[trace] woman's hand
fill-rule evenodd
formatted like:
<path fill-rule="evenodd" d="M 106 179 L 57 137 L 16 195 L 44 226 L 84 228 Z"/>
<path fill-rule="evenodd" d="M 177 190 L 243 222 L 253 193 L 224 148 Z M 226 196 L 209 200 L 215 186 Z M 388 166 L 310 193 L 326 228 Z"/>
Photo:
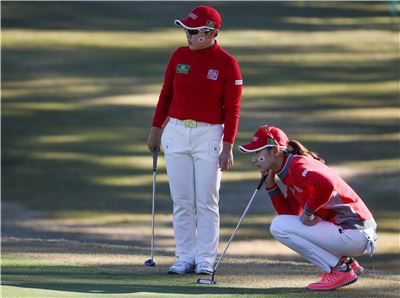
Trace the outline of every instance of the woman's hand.
<path fill-rule="evenodd" d="M 301 222 L 305 225 L 310 226 L 312 226 L 316 224 L 321 221 L 321 218 L 319 216 L 313 215 L 308 215 L 304 212 L 303 212 L 300 217 Z"/>
<path fill-rule="evenodd" d="M 233 165 L 234 164 L 234 160 L 232 151 L 233 145 L 229 143 L 224 141 L 223 144 L 223 148 L 220 154 L 219 159 L 219 166 L 221 171 L 229 170 Z"/>
<path fill-rule="evenodd" d="M 149 135 L 147 145 L 150 152 L 152 152 L 156 150 L 158 152 L 160 152 L 160 144 L 159 133 L 161 129 L 157 127 L 152 127 Z"/>

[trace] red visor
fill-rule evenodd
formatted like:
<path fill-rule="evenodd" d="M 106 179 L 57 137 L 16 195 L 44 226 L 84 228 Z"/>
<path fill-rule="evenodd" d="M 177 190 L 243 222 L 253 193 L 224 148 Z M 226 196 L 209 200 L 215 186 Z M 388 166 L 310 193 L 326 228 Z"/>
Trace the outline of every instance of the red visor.
<path fill-rule="evenodd" d="M 266 125 L 260 127 L 256 132 L 253 137 L 250 143 L 237 147 L 243 152 L 253 152 L 261 150 L 265 148 L 274 146 L 278 146 L 282 149 L 287 149 L 288 144 L 289 140 L 285 133 L 280 129 L 276 127 Z"/>

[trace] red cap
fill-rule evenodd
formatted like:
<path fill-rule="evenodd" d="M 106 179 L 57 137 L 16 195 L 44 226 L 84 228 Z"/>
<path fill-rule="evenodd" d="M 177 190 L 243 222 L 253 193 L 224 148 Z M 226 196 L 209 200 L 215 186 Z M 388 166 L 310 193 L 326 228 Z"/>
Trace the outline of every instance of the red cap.
<path fill-rule="evenodd" d="M 282 149 L 287 149 L 289 140 L 285 133 L 280 129 L 276 127 L 272 126 L 265 125 L 258 128 L 252 139 L 250 143 L 238 147 L 243 152 L 253 152 L 261 150 L 267 147 L 278 146 Z"/>
<path fill-rule="evenodd" d="M 179 25 L 187 29 L 196 29 L 198 30 L 203 29 L 218 30 L 222 22 L 221 17 L 217 10 L 209 6 L 197 6 L 191 11 L 185 19 L 179 20 L 175 20 L 175 25 Z"/>

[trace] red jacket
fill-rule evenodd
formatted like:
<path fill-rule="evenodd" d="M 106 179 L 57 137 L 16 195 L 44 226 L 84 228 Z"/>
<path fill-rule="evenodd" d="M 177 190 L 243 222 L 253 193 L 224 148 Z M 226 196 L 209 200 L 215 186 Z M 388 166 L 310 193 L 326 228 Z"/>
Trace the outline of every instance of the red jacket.
<path fill-rule="evenodd" d="M 376 224 L 371 213 L 362 200 L 348 184 L 331 169 L 321 162 L 311 157 L 307 157 L 298 155 L 286 155 L 283 163 L 283 167 L 277 174 L 280 179 L 287 188 L 286 198 L 277 185 L 268 191 L 275 209 L 278 214 L 287 214 L 300 215 L 303 210 L 308 214 L 314 214 L 321 217 L 324 220 L 329 221 L 344 228 L 355 229 L 362 229 L 375 228 Z"/>
<path fill-rule="evenodd" d="M 169 62 L 165 72 L 164 83 L 160 95 L 153 120 L 153 126 L 162 128 L 168 116 L 182 120 L 191 119 L 196 121 L 214 124 L 224 124 L 224 135 L 223 140 L 233 144 L 237 131 L 239 116 L 240 104 L 240 100 L 242 89 L 242 79 L 238 64 L 232 56 L 215 43 L 212 47 L 202 50 L 193 51 L 187 46 L 178 48 L 173 54 Z"/>

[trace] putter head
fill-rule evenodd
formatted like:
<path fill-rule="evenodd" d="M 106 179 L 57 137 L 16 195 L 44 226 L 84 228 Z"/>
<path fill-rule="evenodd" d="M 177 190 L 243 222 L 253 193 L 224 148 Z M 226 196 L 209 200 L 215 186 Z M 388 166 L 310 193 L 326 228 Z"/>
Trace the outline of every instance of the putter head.
<path fill-rule="evenodd" d="M 147 267 L 148 266 L 152 267 L 155 266 L 155 262 L 151 259 L 146 260 L 144 263 Z"/>
<path fill-rule="evenodd" d="M 204 279 L 197 279 L 197 283 L 200 284 L 208 284 L 212 285 L 216 284 L 216 281 L 212 280 Z"/>

